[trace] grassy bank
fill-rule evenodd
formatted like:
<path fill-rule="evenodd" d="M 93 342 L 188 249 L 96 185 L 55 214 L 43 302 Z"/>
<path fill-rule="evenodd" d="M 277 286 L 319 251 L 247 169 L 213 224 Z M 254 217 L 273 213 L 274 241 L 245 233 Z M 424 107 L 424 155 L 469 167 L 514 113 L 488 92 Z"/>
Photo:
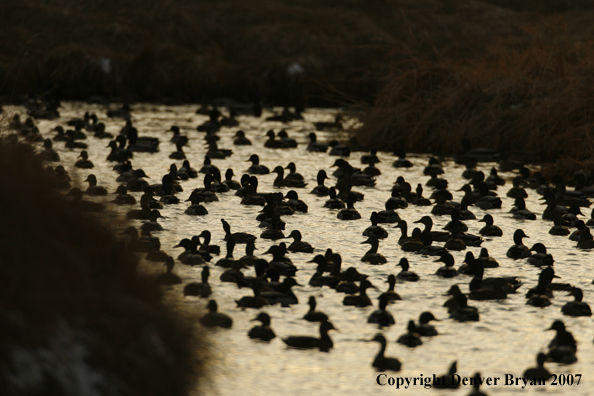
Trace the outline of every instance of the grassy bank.
<path fill-rule="evenodd" d="M 557 18 L 526 30 L 532 35 L 529 44 L 518 45 L 516 41 L 503 42 L 490 47 L 483 55 L 463 60 L 447 57 L 435 60 L 418 57 L 395 63 L 384 88 L 363 120 L 364 126 L 356 132 L 360 141 L 374 145 L 388 143 L 405 150 L 452 155 L 461 149 L 461 138 L 469 138 L 474 147 L 492 148 L 526 160 L 532 156 L 520 155 L 530 152 L 543 160 L 557 164 L 549 167 L 549 172 L 569 173 L 584 166 L 594 170 L 592 158 L 594 144 L 592 135 L 594 124 L 594 41 L 588 32 L 577 39 L 562 19 Z"/>
<path fill-rule="evenodd" d="M 85 99 L 99 95 L 107 98 L 152 101 L 170 100 L 192 102 L 227 96 L 242 100 L 260 99 L 278 105 L 303 101 L 307 106 L 359 102 L 372 103 L 390 66 L 390 59 L 385 56 L 395 49 L 402 55 L 417 51 L 431 57 L 438 51 L 448 51 L 462 57 L 482 52 L 485 44 L 499 41 L 500 36 L 515 35 L 521 41 L 526 35 L 521 25 L 535 18 L 531 15 L 479 1 L 405 0 L 266 0 L 251 2 L 236 0 L 204 1 L 182 0 L 50 0 L 5 0 L 0 5 L 0 17 L 3 22 L 3 33 L 0 37 L 0 97 L 13 101 L 25 94 L 50 94 L 63 99 Z"/>

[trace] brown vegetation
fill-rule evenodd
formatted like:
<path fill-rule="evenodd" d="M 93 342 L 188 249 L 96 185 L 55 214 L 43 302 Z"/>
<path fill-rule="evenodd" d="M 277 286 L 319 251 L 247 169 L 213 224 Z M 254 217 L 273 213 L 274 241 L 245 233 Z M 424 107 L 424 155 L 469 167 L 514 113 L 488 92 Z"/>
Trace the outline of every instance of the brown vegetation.
<path fill-rule="evenodd" d="M 259 1 L 223 0 L 215 1 L 193 0 L 27 0 L 4 0 L 0 6 L 3 33 L 0 37 L 0 96 L 13 101 L 28 93 L 33 95 L 50 94 L 61 99 L 85 99 L 99 95 L 110 99 L 123 98 L 151 101 L 170 99 L 196 102 L 223 96 L 246 100 L 261 99 L 273 104 L 294 103 L 303 100 L 312 105 L 357 101 L 372 102 L 389 68 L 387 53 L 394 48 L 405 57 L 412 52 L 432 56 L 434 52 L 447 50 L 462 56 L 481 52 L 485 43 L 496 42 L 503 35 L 522 35 L 521 24 L 533 17 L 478 1 L 408 0 L 263 0 Z M 293 64 L 299 64 L 304 72 L 291 76 L 287 69 Z"/>
<path fill-rule="evenodd" d="M 363 119 L 364 126 L 356 132 L 360 141 L 373 145 L 392 143 L 396 148 L 418 152 L 428 152 L 451 155 L 461 149 L 461 138 L 468 138 L 474 147 L 488 147 L 511 155 L 532 152 L 545 161 L 558 161 L 559 169 L 549 166 L 549 172 L 567 173 L 585 166 L 592 168 L 594 113 L 594 40 L 585 33 L 578 41 L 562 19 L 557 18 L 527 30 L 531 37 L 530 43 L 521 45 L 510 39 L 488 48 L 484 55 L 462 60 L 445 56 L 434 61 L 419 57 L 396 63 L 374 105 Z M 527 162 L 536 156 L 518 155 Z"/>
<path fill-rule="evenodd" d="M 195 334 L 190 320 L 163 303 L 161 290 L 153 277 L 141 274 L 137 267 L 137 259 L 112 234 L 111 227 L 80 213 L 63 196 L 52 189 L 51 180 L 32 148 L 9 138 L 1 138 L 0 143 L 0 243 L 0 348 L 2 352 L 0 378 L 4 395 L 42 394 L 63 395 L 101 394 L 144 395 L 184 395 L 195 386 L 195 379 L 201 376 L 205 357 L 205 342 Z"/>

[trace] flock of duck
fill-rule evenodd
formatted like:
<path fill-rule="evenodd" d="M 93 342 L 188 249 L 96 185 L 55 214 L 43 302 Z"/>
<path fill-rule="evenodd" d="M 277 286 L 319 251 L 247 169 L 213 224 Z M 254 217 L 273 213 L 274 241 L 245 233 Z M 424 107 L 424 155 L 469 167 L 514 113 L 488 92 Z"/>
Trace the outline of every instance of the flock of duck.
<path fill-rule="evenodd" d="M 450 320 L 461 322 L 479 321 L 482 313 L 468 301 L 521 299 L 520 287 L 525 291 L 526 304 L 546 310 L 557 291 L 575 298 L 560 309 L 566 320 L 555 320 L 548 329 L 556 333 L 544 352 L 536 353 L 537 367 L 526 370 L 523 377 L 549 379 L 551 375 L 544 365 L 548 361 L 571 364 L 577 361 L 577 343 L 570 330 L 572 317 L 593 315 L 580 287 L 555 281 L 555 260 L 541 241 L 527 247 L 524 239 L 539 236 L 526 234 L 521 225 L 536 218 L 551 221 L 550 235 L 575 241 L 576 249 L 594 249 L 593 220 L 580 217 L 594 195 L 589 174 L 576 172 L 571 190 L 559 175 L 547 181 L 540 172 L 532 172 L 520 163 L 501 161 L 500 168 L 514 173 L 511 189 L 504 190 L 505 181 L 493 166 L 488 175 L 476 168 L 478 163 L 499 158 L 495 151 L 470 148 L 467 140 L 454 160 L 466 167 L 461 176 L 468 182 L 452 193 L 440 162 L 431 156 L 423 172 L 427 179 L 409 183 L 403 175 L 414 165 L 401 150 L 394 150 L 394 159 L 387 176 L 375 165 L 381 162 L 375 149 L 359 146 L 356 141 L 322 143 L 314 131 L 340 131 L 342 119 L 338 116 L 334 122 L 317 123 L 304 133 L 309 141 L 304 148 L 284 130 L 268 130 L 263 149 L 250 141 L 251 135 L 243 130 L 235 108 L 226 117 L 216 108 L 198 110 L 209 119 L 185 134 L 176 124 L 156 137 L 141 136 L 134 124 L 132 110 L 127 106 L 108 112 L 108 120 L 89 113 L 41 133 L 32 117 L 23 122 L 14 114 L 9 127 L 24 139 L 42 144 L 40 153 L 48 164 L 48 175 L 54 178 L 56 188 L 65 191 L 71 202 L 85 212 L 102 212 L 106 207 L 106 196 L 112 204 L 129 207 L 125 215 L 134 223 L 121 233 L 130 249 L 144 256 L 146 261 L 163 265 L 165 269 L 155 280 L 166 286 L 181 285 L 185 297 L 208 299 L 227 283 L 253 290 L 236 301 L 237 309 L 254 309 L 254 321 L 261 323 L 249 330 L 247 337 L 267 343 L 276 338 L 270 315 L 263 310 L 272 306 L 291 307 L 300 303 L 292 287 L 306 285 L 327 292 L 344 293 L 343 305 L 358 307 L 378 306 L 366 319 L 383 331 L 396 324 L 389 306 L 404 299 L 395 291 L 395 285 L 424 281 L 415 271 L 414 257 L 435 256 L 435 279 L 443 279 L 444 313 L 419 312 L 418 321 L 410 320 L 396 342 L 411 348 L 421 346 L 428 337 L 437 337 L 440 330 L 429 323 Z M 184 217 L 209 216 L 209 205 L 220 200 L 230 201 L 232 206 L 254 207 L 255 223 L 261 230 L 254 234 L 233 231 L 232 213 L 216 222 L 221 226 L 180 240 L 174 248 L 184 250 L 176 256 L 162 249 L 158 233 L 167 232 L 159 222 L 163 208 L 185 205 Z M 297 229 L 287 232 L 293 214 L 307 215 L 312 195 L 323 199 L 326 215 L 350 223 L 363 234 L 360 243 L 370 245 L 359 263 L 343 267 L 343 258 L 334 246 L 311 246 Z M 329 351 L 335 346 L 329 332 L 336 330 L 329 315 L 319 311 L 316 296 L 310 294 L 303 321 L 318 323 L 319 336 L 283 336 L 282 341 L 290 348 Z M 291 159 L 294 150 L 306 150 L 320 156 L 335 156 L 329 169 L 317 169 L 316 184 L 312 188 Z M 245 169 L 219 169 L 213 162 L 233 156 L 233 150 L 219 147 L 222 132 L 234 131 L 233 145 L 253 147 Z M 379 177 L 395 180 L 383 206 L 363 215 L 355 207 L 376 184 Z M 160 183 L 150 184 L 144 170 L 136 166 L 136 158 L 157 156 L 171 144 L 170 166 L 163 169 Z M 101 186 L 87 151 L 91 145 L 105 147 L 105 162 L 112 166 L 117 189 Z M 498 267 L 513 268 L 518 259 L 540 269 L 538 279 L 522 280 L 521 276 L 485 277 L 485 272 Z M 383 332 L 368 340 L 381 346 L 371 365 L 381 371 L 401 371 L 400 359 L 385 356 L 387 341 Z M 233 318 L 219 311 L 217 301 L 211 299 L 205 304 L 209 312 L 199 320 L 204 327 L 232 328 Z M 366 293 L 375 287 L 365 270 L 388 264 L 401 270 L 388 270 L 386 290 L 378 295 L 377 304 Z M 490 256 L 486 245 L 497 238 L 513 240 L 502 263 Z M 272 168 L 260 163 L 260 156 L 268 150 L 283 150 L 287 163 Z M 492 213 L 508 212 L 518 228 L 509 236 L 496 224 Z M 409 233 L 409 224 L 400 216 L 414 207 L 430 207 L 430 214 L 417 218 L 411 225 L 420 225 Z M 200 269 L 201 282 L 183 280 L 173 271 L 177 264 Z M 202 158 L 192 158 L 183 151 L 191 142 L 203 139 L 206 145 Z M 54 145 L 79 154 L 75 163 L 56 165 L 61 158 Z M 74 187 L 68 172 L 75 168 L 83 170 L 88 188 Z M 526 197 L 538 193 L 546 209 L 536 213 L 527 208 Z M 398 244 L 403 254 L 399 259 L 381 254 L 380 244 Z M 302 113 L 285 110 L 274 121 L 287 123 L 304 118 Z M 272 244 L 260 258 L 253 253 L 263 238 Z M 434 230 L 434 219 L 440 215 L 451 219 L 442 230 Z M 484 222 L 477 234 L 470 234 L 467 221 Z M 210 283 L 212 266 L 222 268 L 218 283 Z M 311 259 L 296 266 L 289 255 L 305 255 Z M 271 184 L 261 188 L 260 178 L 276 174 Z M 504 207 L 500 193 L 514 200 L 512 209 Z M 455 254 L 466 250 L 463 264 L 456 268 Z M 236 259 L 234 249 L 245 244 L 245 255 Z M 105 123 L 121 127 L 119 133 L 109 133 Z M 222 235 L 222 248 L 213 241 L 215 233 Z M 457 364 L 452 362 L 447 377 L 456 374 Z M 449 381 L 436 387 L 456 388 L 456 384 Z M 314 273 L 308 280 L 299 274 L 302 270 Z M 203 165 L 197 170 L 190 165 L 200 161 Z M 367 217 L 372 225 L 361 226 Z M 471 252 L 480 246 L 480 255 Z M 42 113 L 37 118 L 53 118 Z M 472 395 L 484 394 L 476 388 Z M 485 213 L 479 219 L 473 212 Z"/>

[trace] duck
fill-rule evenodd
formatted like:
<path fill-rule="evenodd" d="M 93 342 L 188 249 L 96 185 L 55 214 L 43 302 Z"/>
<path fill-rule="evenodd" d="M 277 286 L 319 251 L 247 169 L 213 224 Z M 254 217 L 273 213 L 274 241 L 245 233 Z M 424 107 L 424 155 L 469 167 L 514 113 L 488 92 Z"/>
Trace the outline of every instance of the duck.
<path fill-rule="evenodd" d="M 321 131 L 328 131 L 332 132 L 341 131 L 343 128 L 342 124 L 343 118 L 342 114 L 338 113 L 336 113 L 334 118 L 334 122 L 314 122 L 314 126 L 316 130 Z"/>
<path fill-rule="evenodd" d="M 457 361 L 451 362 L 451 364 L 446 374 L 438 376 L 434 376 L 434 380 L 431 386 L 436 389 L 458 389 L 460 383 L 456 380 L 457 366 Z"/>
<path fill-rule="evenodd" d="M 430 321 L 438 321 L 431 312 L 426 311 L 420 314 L 419 321 L 419 325 L 416 325 L 415 332 L 421 336 L 430 337 L 439 335 L 434 326 L 429 324 Z"/>
<path fill-rule="evenodd" d="M 104 196 L 108 195 L 108 191 L 105 187 L 99 186 L 97 184 L 97 179 L 95 175 L 93 174 L 89 174 L 85 180 L 85 181 L 89 183 L 89 187 L 85 190 L 85 194 L 89 195 L 90 196 Z"/>
<path fill-rule="evenodd" d="M 222 183 L 226 184 L 229 189 L 238 190 L 241 186 L 241 184 L 234 180 L 233 179 L 234 174 L 233 169 L 230 168 L 226 170 L 225 175 L 225 179 Z"/>
<path fill-rule="evenodd" d="M 200 249 L 199 249 L 201 252 L 205 252 L 216 255 L 219 255 L 221 250 L 219 245 L 212 245 L 210 244 L 211 240 L 211 232 L 208 230 L 204 230 L 197 236 L 199 239 Z M 202 240 L 204 241 L 200 241 L 200 238 L 204 239 Z"/>
<path fill-rule="evenodd" d="M 392 371 L 397 372 L 401 370 L 402 366 L 401 362 L 397 358 L 389 357 L 384 356 L 386 350 L 387 342 L 385 337 L 381 334 L 377 334 L 370 342 L 380 342 L 380 349 L 374 359 L 371 366 L 380 371 Z"/>
<path fill-rule="evenodd" d="M 553 220 L 554 224 L 554 226 L 550 229 L 548 233 L 551 235 L 560 236 L 566 236 L 570 234 L 571 233 L 569 229 L 565 226 L 563 224 L 563 220 L 561 216 L 555 216 Z"/>
<path fill-rule="evenodd" d="M 221 220 L 225 234 L 224 241 L 228 240 L 232 235 L 236 243 L 240 244 L 244 244 L 250 241 L 254 241 L 257 239 L 254 235 L 246 233 L 241 232 L 231 233 L 229 223 L 227 222 L 223 219 L 221 219 Z"/>
<path fill-rule="evenodd" d="M 233 258 L 233 253 L 236 243 L 235 237 L 232 235 L 226 239 L 226 257 L 219 259 L 215 265 L 224 268 L 232 268 L 237 261 Z M 243 268 L 242 264 L 239 268 Z"/>
<path fill-rule="evenodd" d="M 128 144 L 128 149 L 133 152 L 143 152 L 154 153 L 159 151 L 158 147 L 159 145 L 159 139 L 152 137 L 139 137 L 138 132 L 136 128 L 133 127 L 128 130 L 127 134 Z"/>
<path fill-rule="evenodd" d="M 107 116 L 111 118 L 123 118 L 127 120 L 129 120 L 131 115 L 131 109 L 129 104 L 125 103 L 118 109 L 112 109 L 107 111 Z"/>
<path fill-rule="evenodd" d="M 308 302 L 309 308 L 308 312 L 304 315 L 303 319 L 310 322 L 323 322 L 328 320 L 328 316 L 324 313 L 319 311 L 316 311 L 316 306 L 317 304 L 315 296 L 310 296 Z"/>
<path fill-rule="evenodd" d="M 481 248 L 481 252 L 480 250 L 479 257 L 475 259 L 479 261 L 482 263 L 482 264 L 484 268 L 494 268 L 499 267 L 499 263 L 492 257 L 490 257 L 489 253 L 487 249 L 488 248 Z"/>
<path fill-rule="evenodd" d="M 520 197 L 516 197 L 514 203 L 514 207 L 510 211 L 513 215 L 511 216 L 515 219 L 526 220 L 536 220 L 536 215 L 528 210 L 526 206 L 524 198 Z"/>
<path fill-rule="evenodd" d="M 325 202 L 324 206 L 325 208 L 334 209 L 344 209 L 345 207 L 345 203 L 341 200 L 343 199 L 338 198 L 337 195 L 336 191 L 334 187 L 330 187 L 328 191 L 329 193 L 329 199 Z"/>
<path fill-rule="evenodd" d="M 94 167 L 94 164 L 89 160 L 88 159 L 88 155 L 87 151 L 83 150 L 79 155 L 81 159 L 77 161 L 74 165 L 76 167 L 82 169 L 90 169 Z"/>
<path fill-rule="evenodd" d="M 329 194 L 329 188 L 324 185 L 324 181 L 328 178 L 327 173 L 323 170 L 319 170 L 317 175 L 316 178 L 317 182 L 317 186 L 313 188 L 311 192 L 310 193 L 321 197 L 328 196 Z"/>
<path fill-rule="evenodd" d="M 377 212 L 377 222 L 382 224 L 389 223 L 396 223 L 402 220 L 396 211 L 395 213 L 396 206 L 393 202 L 388 200 L 385 204 L 385 210 Z"/>
<path fill-rule="evenodd" d="M 372 233 L 367 240 L 360 244 L 370 244 L 371 247 L 365 254 L 361 259 L 362 262 L 367 262 L 374 265 L 387 263 L 386 258 L 381 254 L 377 253 L 378 248 L 379 246 L 379 242 L 377 238 Z"/>
<path fill-rule="evenodd" d="M 184 296 L 198 296 L 202 298 L 208 298 L 212 293 L 212 289 L 208 282 L 208 279 L 210 275 L 210 268 L 206 265 L 202 268 L 201 277 L 202 282 L 191 282 L 185 285 L 183 290 Z"/>
<path fill-rule="evenodd" d="M 170 256 L 165 252 L 161 250 L 161 244 L 159 238 L 154 238 L 152 241 L 152 250 L 147 253 L 144 260 L 155 262 L 166 262 Z"/>
<path fill-rule="evenodd" d="M 308 185 L 302 180 L 295 179 L 289 178 L 284 178 L 284 170 L 282 166 L 277 166 L 273 169 L 273 173 L 278 174 L 273 183 L 274 187 L 282 187 L 303 188 Z"/>
<path fill-rule="evenodd" d="M 529 238 L 522 229 L 517 229 L 514 233 L 513 237 L 514 243 L 508 250 L 506 256 L 515 260 L 516 259 L 525 258 L 531 256 L 531 252 L 529 248 L 523 244 L 522 239 L 525 238 Z"/>
<path fill-rule="evenodd" d="M 297 192 L 293 190 L 289 190 L 291 191 L 288 191 L 284 198 L 288 199 L 287 200 L 287 205 L 292 208 L 294 212 L 298 212 L 307 213 L 308 211 L 308 206 L 304 201 L 300 200 Z"/>
<path fill-rule="evenodd" d="M 414 321 L 410 320 L 407 326 L 407 332 L 399 337 L 396 342 L 411 348 L 413 348 L 417 346 L 422 345 L 422 341 L 419 335 L 416 331 L 416 327 Z"/>
<path fill-rule="evenodd" d="M 412 200 L 411 204 L 418 206 L 431 206 L 432 204 L 430 200 L 426 198 L 423 197 L 423 189 L 422 185 L 418 182 L 416 189 L 416 198 Z"/>
<path fill-rule="evenodd" d="M 435 262 L 443 262 L 445 265 L 439 268 L 436 273 L 439 277 L 446 278 L 452 278 L 458 275 L 458 271 L 454 267 L 454 259 L 452 255 L 448 253 L 444 253 L 439 259 L 435 260 Z"/>
<path fill-rule="evenodd" d="M 471 380 L 471 383 L 473 387 L 473 390 L 467 395 L 470 396 L 488 396 L 487 393 L 481 391 L 480 389 L 481 383 L 482 385 L 483 380 L 481 380 L 481 374 L 480 372 L 476 372 Z"/>
<path fill-rule="evenodd" d="M 394 150 L 394 155 L 398 156 L 398 159 L 393 162 L 392 166 L 396 168 L 408 168 L 413 167 L 413 165 L 411 161 L 407 159 L 406 158 L 406 152 L 402 150 Z"/>
<path fill-rule="evenodd" d="M 326 144 L 317 141 L 317 136 L 315 132 L 310 132 L 308 135 L 309 143 L 307 147 L 307 151 L 314 152 L 326 152 L 328 147 Z"/>
<path fill-rule="evenodd" d="M 403 269 L 396 275 L 397 279 L 409 282 L 417 282 L 420 278 L 416 273 L 409 270 L 409 263 L 407 258 L 401 258 L 399 263 L 398 265 Z"/>
<path fill-rule="evenodd" d="M 395 321 L 391 313 L 389 313 L 386 309 L 388 302 L 389 302 L 387 294 L 384 293 L 379 296 L 378 300 L 379 304 L 379 308 L 370 314 L 368 318 L 367 323 L 378 324 L 380 328 L 390 326 L 395 324 Z"/>
<path fill-rule="evenodd" d="M 276 337 L 276 335 L 270 326 L 271 322 L 270 316 L 264 312 L 260 312 L 257 317 L 250 321 L 260 321 L 262 325 L 253 327 L 248 333 L 248 337 L 252 339 L 258 339 L 264 341 L 269 341 Z"/>
<path fill-rule="evenodd" d="M 359 291 L 359 295 L 351 296 L 345 296 L 343 300 L 343 305 L 360 307 L 364 307 L 372 305 L 371 299 L 367 296 L 366 290 L 369 288 L 376 288 L 367 280 L 365 279 L 360 282 Z"/>
<path fill-rule="evenodd" d="M 235 133 L 233 143 L 235 145 L 252 145 L 252 142 L 245 136 L 245 132 L 243 130 L 239 130 Z"/>
<path fill-rule="evenodd" d="M 550 266 L 554 264 L 554 260 L 551 254 L 547 254 L 547 250 L 544 244 L 540 243 L 535 243 L 529 251 L 533 252 L 530 257 L 528 257 L 527 261 L 529 264 L 541 267 L 544 266 Z"/>
<path fill-rule="evenodd" d="M 292 286 L 301 286 L 294 278 L 290 277 L 286 277 L 280 285 L 275 290 L 262 292 L 262 296 L 266 298 L 270 303 L 272 305 L 279 304 L 283 307 L 288 307 L 294 304 L 298 304 L 298 299 L 292 290 Z"/>
<path fill-rule="evenodd" d="M 479 313 L 477 308 L 467 305 L 467 297 L 458 290 L 459 293 L 455 293 L 453 297 L 453 301 L 451 305 L 448 309 L 450 317 L 451 318 L 460 322 L 473 321 L 479 321 L 480 317 Z"/>
<path fill-rule="evenodd" d="M 549 350 L 546 357 L 554 362 L 566 364 L 571 364 L 577 361 L 576 353 L 577 351 L 577 344 L 572 334 L 566 330 L 565 324 L 560 320 L 555 320 L 548 330 L 555 330 L 556 334 L 549 344 L 548 346 Z"/>
<path fill-rule="evenodd" d="M 499 237 L 503 235 L 503 232 L 500 227 L 494 225 L 494 221 L 492 215 L 486 213 L 480 221 L 485 223 L 485 226 L 478 231 L 482 236 Z"/>
<path fill-rule="evenodd" d="M 352 194 L 347 195 L 346 203 L 347 207 L 341 210 L 336 214 L 338 219 L 347 221 L 350 220 L 357 220 L 361 218 L 361 216 L 358 211 L 354 208 L 354 204 L 356 200 L 355 196 Z"/>
<path fill-rule="evenodd" d="M 517 176 L 512 179 L 512 181 L 513 187 L 506 193 L 507 197 L 514 198 L 514 199 L 518 197 L 525 198 L 529 197 L 528 196 L 528 195 L 524 188 L 522 187 L 523 179 L 521 176 Z"/>
<path fill-rule="evenodd" d="M 553 376 L 544 366 L 544 364 L 547 360 L 547 356 L 543 352 L 538 353 L 536 358 L 537 366 L 526 370 L 522 376 L 527 379 L 538 380 L 548 380 Z"/>
<path fill-rule="evenodd" d="M 387 231 L 382 227 L 377 225 L 378 223 L 378 214 L 374 210 L 371 214 L 370 219 L 372 225 L 365 229 L 361 235 L 370 237 L 369 236 L 373 235 L 376 239 L 384 239 L 388 237 Z"/>
<path fill-rule="evenodd" d="M 320 338 L 308 336 L 290 336 L 282 340 L 289 347 L 300 349 L 318 349 L 323 352 L 328 352 L 334 345 L 328 333 L 331 330 L 335 330 L 335 328 L 331 322 L 327 321 L 320 322 L 320 329 L 319 327 Z"/>
<path fill-rule="evenodd" d="M 413 223 L 419 223 L 424 225 L 423 233 L 430 233 L 432 241 L 442 242 L 446 242 L 451 236 L 450 232 L 440 231 L 432 231 L 433 224 L 433 220 L 428 216 L 424 216 Z"/>
<path fill-rule="evenodd" d="M 253 291 L 253 296 L 243 296 L 240 300 L 236 300 L 237 306 L 243 308 L 250 308 L 259 309 L 265 306 L 271 305 L 270 303 L 266 298 L 261 295 L 261 288 L 263 287 L 263 283 L 265 282 L 263 278 L 259 278 L 250 284 Z M 243 278 L 238 281 L 239 286 L 240 282 Z"/>
<path fill-rule="evenodd" d="M 196 248 L 197 246 L 197 242 L 193 242 L 187 238 L 183 238 L 178 244 L 173 247 L 176 248 L 181 247 L 185 249 L 177 258 L 182 264 L 194 266 L 199 265 L 205 264 L 206 262 L 203 256 L 197 252 Z"/>
<path fill-rule="evenodd" d="M 175 151 L 169 155 L 169 158 L 172 159 L 181 160 L 185 160 L 186 156 L 183 150 L 183 146 L 187 144 L 183 141 L 179 141 L 175 143 L 176 149 L 176 151 Z"/>
<path fill-rule="evenodd" d="M 401 298 L 398 293 L 396 293 L 394 289 L 396 284 L 396 279 L 395 275 L 391 274 L 389 274 L 386 283 L 389 283 L 388 290 L 380 295 L 380 297 L 384 295 L 388 302 L 394 301 L 401 300 Z"/>
<path fill-rule="evenodd" d="M 182 281 L 180 277 L 172 272 L 175 265 L 175 262 L 173 258 L 169 256 L 164 264 L 167 269 L 165 273 L 159 275 L 156 280 L 158 284 L 167 285 L 171 285 L 180 284 Z"/>
<path fill-rule="evenodd" d="M 294 241 L 287 247 L 287 250 L 294 253 L 300 252 L 303 253 L 313 253 L 314 249 L 308 242 L 302 241 L 302 236 L 300 230 L 293 230 L 286 238 L 293 238 Z"/>
<path fill-rule="evenodd" d="M 40 154 L 42 158 L 46 161 L 51 162 L 58 162 L 60 161 L 60 157 L 59 155 L 53 148 L 52 140 L 48 139 L 45 139 L 43 143 L 44 149 Z"/>
<path fill-rule="evenodd" d="M 217 312 L 218 306 L 215 300 L 209 300 L 207 307 L 209 312 L 198 320 L 203 326 L 208 327 L 212 327 L 231 328 L 233 323 L 232 318 L 225 314 Z"/>
<path fill-rule="evenodd" d="M 583 293 L 580 288 L 574 287 L 569 292 L 568 296 L 574 296 L 574 301 L 566 303 L 561 309 L 561 311 L 564 315 L 571 316 L 592 316 L 592 312 L 590 306 L 586 303 L 582 301 L 583 297 Z"/>

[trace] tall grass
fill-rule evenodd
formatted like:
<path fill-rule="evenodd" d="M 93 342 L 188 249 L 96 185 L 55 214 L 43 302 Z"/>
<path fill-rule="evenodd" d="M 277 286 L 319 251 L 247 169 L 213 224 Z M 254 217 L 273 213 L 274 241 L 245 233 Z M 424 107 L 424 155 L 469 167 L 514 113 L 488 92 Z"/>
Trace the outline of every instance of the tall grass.
<path fill-rule="evenodd" d="M 518 47 L 502 44 L 493 47 L 482 56 L 465 60 L 439 59 L 435 60 L 413 59 L 395 65 L 374 105 L 363 119 L 363 126 L 356 133 L 360 141 L 377 146 L 388 143 L 405 150 L 438 153 L 451 155 L 461 148 L 461 138 L 469 138 L 474 147 L 487 147 L 511 154 L 530 151 L 539 155 L 541 159 L 575 167 L 591 160 L 593 150 L 594 72 L 594 39 L 576 42 L 569 39 L 561 25 L 547 25 L 533 31 L 533 40 L 527 45 Z"/>

